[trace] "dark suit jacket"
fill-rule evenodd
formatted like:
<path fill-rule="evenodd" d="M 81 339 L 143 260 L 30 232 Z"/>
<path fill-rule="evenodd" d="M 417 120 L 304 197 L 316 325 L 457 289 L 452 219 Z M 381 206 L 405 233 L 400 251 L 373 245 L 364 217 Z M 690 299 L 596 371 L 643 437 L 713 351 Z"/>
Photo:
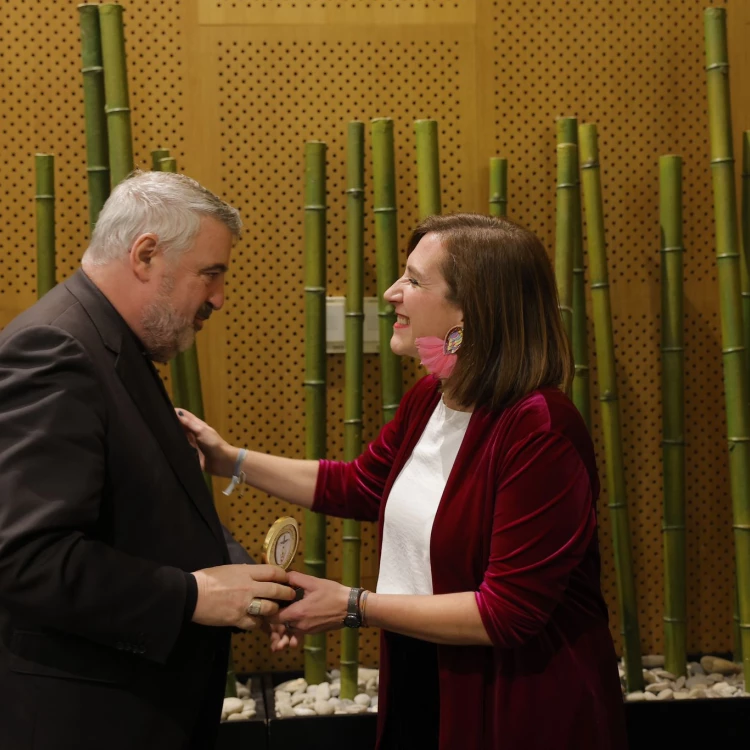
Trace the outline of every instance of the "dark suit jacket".
<path fill-rule="evenodd" d="M 0 746 L 5 750 L 46 750 L 211 748 L 218 723 L 229 647 L 229 630 L 198 626 L 189 622 L 186 572 L 230 562 L 224 534 L 192 448 L 188 444 L 157 374 L 125 322 L 81 270 L 9 324 L 0 335 Z"/>

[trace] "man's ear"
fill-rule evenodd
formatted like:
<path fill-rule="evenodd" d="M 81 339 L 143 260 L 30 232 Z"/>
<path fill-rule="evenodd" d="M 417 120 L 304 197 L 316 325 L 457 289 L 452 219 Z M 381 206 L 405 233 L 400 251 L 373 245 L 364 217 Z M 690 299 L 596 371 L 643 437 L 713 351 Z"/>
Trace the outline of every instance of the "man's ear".
<path fill-rule="evenodd" d="M 153 261 L 157 252 L 158 244 L 158 236 L 152 233 L 146 233 L 138 237 L 131 247 L 129 254 L 130 265 L 136 277 L 142 282 L 146 282 L 153 276 Z"/>

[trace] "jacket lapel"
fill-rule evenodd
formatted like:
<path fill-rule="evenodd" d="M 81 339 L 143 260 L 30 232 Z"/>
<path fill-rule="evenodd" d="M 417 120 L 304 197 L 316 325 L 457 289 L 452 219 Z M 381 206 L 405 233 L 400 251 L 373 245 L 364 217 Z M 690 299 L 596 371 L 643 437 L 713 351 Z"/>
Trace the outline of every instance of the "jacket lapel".
<path fill-rule="evenodd" d="M 64 283 L 86 310 L 100 334 L 104 345 L 116 355 L 115 370 L 146 423 L 154 435 L 175 475 L 217 540 L 226 559 L 226 545 L 221 526 L 211 495 L 206 486 L 195 451 L 191 447 L 175 414 L 168 395 L 155 368 L 139 348 L 135 336 L 108 300 L 80 269 Z M 143 460 L 151 460 L 145 456 Z"/>

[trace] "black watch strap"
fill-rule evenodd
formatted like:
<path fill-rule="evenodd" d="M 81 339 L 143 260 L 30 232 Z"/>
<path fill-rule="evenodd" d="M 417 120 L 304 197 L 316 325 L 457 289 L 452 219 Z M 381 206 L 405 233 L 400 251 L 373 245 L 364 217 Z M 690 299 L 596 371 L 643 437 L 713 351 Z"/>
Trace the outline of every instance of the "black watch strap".
<path fill-rule="evenodd" d="M 346 627 L 357 628 L 361 626 L 362 622 L 362 616 L 359 601 L 363 591 L 363 588 L 353 587 L 350 591 L 348 600 L 347 613 L 344 619 L 343 623 Z"/>

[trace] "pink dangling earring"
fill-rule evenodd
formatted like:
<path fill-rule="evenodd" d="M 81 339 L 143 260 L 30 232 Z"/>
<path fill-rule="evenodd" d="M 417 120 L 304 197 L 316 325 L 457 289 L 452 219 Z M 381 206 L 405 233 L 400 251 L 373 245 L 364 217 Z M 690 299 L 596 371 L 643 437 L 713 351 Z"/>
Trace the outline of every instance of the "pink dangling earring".
<path fill-rule="evenodd" d="M 436 337 L 422 337 L 415 339 L 415 345 L 423 366 L 431 373 L 441 379 L 450 377 L 457 360 L 457 353 L 463 342 L 464 328 L 459 325 L 450 329 L 443 340 Z"/>

